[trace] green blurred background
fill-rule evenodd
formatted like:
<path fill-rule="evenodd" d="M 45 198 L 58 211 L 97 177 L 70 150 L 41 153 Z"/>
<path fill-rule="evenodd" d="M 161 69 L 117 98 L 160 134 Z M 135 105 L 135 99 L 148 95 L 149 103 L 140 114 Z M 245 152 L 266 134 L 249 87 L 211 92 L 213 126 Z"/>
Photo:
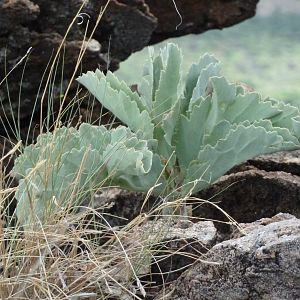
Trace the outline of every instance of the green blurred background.
<path fill-rule="evenodd" d="M 300 0 L 260 0 L 255 17 L 232 27 L 221 30 L 212 30 L 200 35 L 189 35 L 181 38 L 171 39 L 154 46 L 156 51 L 165 44 L 170 41 L 177 43 L 181 48 L 184 56 L 183 69 L 185 73 L 191 64 L 197 61 L 200 56 L 206 52 L 214 54 L 222 63 L 222 73 L 229 81 L 246 83 L 265 96 L 269 96 L 296 104 L 300 107 Z M 130 84 L 138 83 L 142 72 L 142 67 L 147 57 L 148 50 L 145 49 L 130 56 L 128 60 L 122 63 L 116 75 Z"/>

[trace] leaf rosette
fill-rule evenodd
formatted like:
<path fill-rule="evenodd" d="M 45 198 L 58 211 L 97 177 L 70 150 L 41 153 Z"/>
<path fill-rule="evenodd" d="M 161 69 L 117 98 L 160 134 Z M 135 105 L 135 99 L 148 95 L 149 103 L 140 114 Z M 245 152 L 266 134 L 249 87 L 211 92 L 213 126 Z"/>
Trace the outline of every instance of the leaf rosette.
<path fill-rule="evenodd" d="M 137 92 L 133 92 L 126 84 L 109 71 L 105 74 L 99 70 L 85 73 L 77 79 L 105 107 L 113 113 L 125 125 L 108 131 L 104 126 L 94 126 L 83 123 L 78 130 L 71 128 L 61 128 L 52 133 L 42 134 L 35 145 L 29 145 L 15 162 L 14 173 L 20 177 L 20 183 L 16 197 L 18 201 L 17 215 L 24 224 L 30 222 L 29 211 L 33 211 L 43 221 L 45 214 L 69 203 L 76 183 L 82 199 L 86 193 L 96 186 L 117 185 L 122 188 L 138 191 L 147 191 L 155 185 L 154 193 L 166 195 L 175 190 L 182 196 L 199 191 L 217 180 L 235 165 L 259 155 L 284 150 L 294 150 L 300 148 L 300 113 L 298 108 L 270 98 L 262 99 L 258 93 L 245 90 L 242 86 L 228 82 L 220 73 L 220 64 L 213 56 L 206 54 L 200 58 L 199 62 L 191 66 L 187 75 L 183 76 L 181 72 L 182 56 L 180 49 L 174 44 L 168 44 L 156 57 L 151 47 L 149 54 Z"/>

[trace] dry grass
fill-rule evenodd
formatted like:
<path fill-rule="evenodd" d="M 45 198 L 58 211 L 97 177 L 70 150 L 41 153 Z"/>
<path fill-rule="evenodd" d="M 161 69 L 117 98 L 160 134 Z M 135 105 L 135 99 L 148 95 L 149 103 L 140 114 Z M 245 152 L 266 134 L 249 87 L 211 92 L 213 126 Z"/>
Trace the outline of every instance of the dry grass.
<path fill-rule="evenodd" d="M 15 223 L 14 216 L 7 216 L 6 203 L 13 197 L 14 189 L 1 189 L 1 205 L 2 209 L 0 229 L 0 263 L 1 267 L 0 284 L 0 299 L 143 299 L 147 290 L 151 285 L 151 264 L 159 264 L 159 261 L 172 255 L 172 250 L 159 255 L 161 244 L 167 234 L 173 219 L 166 216 L 163 222 L 163 226 L 155 228 L 143 227 L 149 219 L 159 215 L 166 204 L 162 205 L 151 211 L 147 215 L 142 213 L 122 227 L 112 228 L 106 219 L 105 206 L 94 209 L 88 206 L 84 207 L 79 207 L 76 214 L 65 211 L 55 214 L 46 223 L 28 227 L 21 227 Z M 181 255 L 192 256 L 182 250 Z M 148 278 L 144 282 L 139 278 Z M 180 248 L 175 254 L 180 254 Z M 195 261 L 199 258 L 194 256 Z"/>
<path fill-rule="evenodd" d="M 160 261 L 167 259 L 174 254 L 188 257 L 195 262 L 201 259 L 202 254 L 196 255 L 185 251 L 186 247 L 174 250 L 165 249 L 166 238 L 175 218 L 159 215 L 170 203 L 160 205 L 147 214 L 141 213 L 135 218 L 124 226 L 112 228 L 106 219 L 108 215 L 104 213 L 106 206 L 94 208 L 87 206 L 78 208 L 80 212 L 75 214 L 68 211 L 63 211 L 52 216 L 52 221 L 44 224 L 37 224 L 33 227 L 23 228 L 17 225 L 7 225 L 15 223 L 5 213 L 4 207 L 14 190 L 8 189 L 1 189 L 1 203 L 2 211 L 0 229 L 0 263 L 1 267 L 0 282 L 0 299 L 143 299 L 156 286 L 156 282 L 151 282 L 152 275 L 151 270 L 154 263 L 159 269 Z M 160 216 L 162 226 L 149 226 L 149 219 L 154 219 Z M 164 278 L 169 275 L 161 273 L 160 288 L 164 289 Z M 179 200 L 171 205 L 177 206 L 190 199 Z"/>
<path fill-rule="evenodd" d="M 137 240 L 129 242 L 127 237 L 129 232 L 128 228 L 116 230 L 102 224 L 86 220 L 96 217 L 103 219 L 102 215 L 92 210 L 88 210 L 84 213 L 73 215 L 67 215 L 55 221 L 53 225 L 42 225 L 34 230 L 23 231 L 18 227 L 6 228 L 1 227 L 1 256 L 3 271 L 0 282 L 0 299 L 104 299 L 114 297 L 121 299 L 127 294 L 139 299 L 133 290 L 134 282 L 138 282 L 136 271 L 139 267 L 133 264 L 145 246 Z M 143 293 L 143 287 L 140 283 L 139 291 Z"/>

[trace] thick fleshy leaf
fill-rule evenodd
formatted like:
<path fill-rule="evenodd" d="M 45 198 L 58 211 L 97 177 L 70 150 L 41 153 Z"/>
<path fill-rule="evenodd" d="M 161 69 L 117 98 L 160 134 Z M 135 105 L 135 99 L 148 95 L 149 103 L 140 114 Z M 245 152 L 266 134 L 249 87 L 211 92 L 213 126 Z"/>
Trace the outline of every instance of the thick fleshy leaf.
<path fill-rule="evenodd" d="M 252 158 L 258 155 L 278 151 L 281 147 L 283 140 L 276 132 L 268 132 L 262 127 L 257 127 L 253 125 L 246 127 L 242 125 L 238 125 L 235 129 L 230 131 L 224 139 L 221 139 L 215 146 L 207 145 L 199 152 L 197 160 L 191 162 L 187 170 L 184 185 L 185 192 L 189 192 L 192 187 L 193 192 L 196 192 L 211 184 L 223 175 L 235 165 Z"/>
<path fill-rule="evenodd" d="M 115 90 L 121 91 L 121 90 L 128 96 L 136 102 L 138 106 L 140 111 L 146 110 L 147 109 L 147 105 L 146 104 L 136 91 L 133 92 L 129 86 L 123 81 L 119 81 L 119 79 L 110 71 L 109 70 L 105 76 L 102 72 L 96 72 L 96 73 L 99 78 L 105 78 L 109 83 L 111 88 Z"/>
<path fill-rule="evenodd" d="M 84 147 L 91 147 L 91 149 L 95 149 L 99 152 L 98 153 L 102 155 L 103 151 L 105 150 L 107 146 L 110 142 L 111 136 L 110 138 L 111 133 L 103 126 L 93 126 L 89 124 L 85 123 L 84 123 L 80 125 L 78 134 L 79 132 L 80 145 Z"/>
<path fill-rule="evenodd" d="M 136 135 L 127 128 L 121 126 L 115 129 L 110 130 L 110 141 L 102 155 L 106 167 L 109 174 L 115 174 L 114 176 L 128 175 L 141 176 L 145 175 L 151 171 L 152 165 L 152 160 L 153 154 L 151 150 L 153 146 L 153 140 L 144 140 L 138 139 Z"/>
<path fill-rule="evenodd" d="M 36 144 L 25 147 L 24 151 L 15 161 L 14 167 L 12 171 L 13 175 L 17 178 L 21 178 L 27 175 L 28 170 L 34 168 L 40 161 L 46 160 L 48 164 L 52 164 L 61 158 L 62 154 L 69 149 L 76 148 L 80 147 L 79 139 L 74 128 L 69 128 L 63 127 L 56 130 L 55 135 L 48 133 L 42 134 L 38 136 Z"/>
<path fill-rule="evenodd" d="M 14 171 L 22 178 L 16 196 L 18 201 L 17 214 L 21 224 L 29 224 L 38 218 L 43 222 L 53 213 L 57 212 L 69 202 L 73 203 L 82 201 L 87 194 L 96 187 L 102 185 L 108 185 L 114 182 L 122 183 L 121 188 L 145 191 L 158 179 L 163 167 L 157 155 L 155 157 L 155 167 L 152 149 L 155 144 L 153 140 L 141 140 L 128 128 L 121 126 L 116 129 L 108 130 L 103 126 L 93 126 L 89 124 L 82 124 L 78 130 L 71 128 L 62 128 L 50 133 L 40 135 L 36 144 L 26 148 L 14 167 Z M 35 155 L 39 157 L 29 163 L 26 161 Z M 72 135 L 72 139 L 66 138 Z"/>
<path fill-rule="evenodd" d="M 212 88 L 211 84 L 210 79 L 211 78 L 215 76 L 219 76 L 220 68 L 219 64 L 217 63 L 212 63 L 202 70 L 200 74 L 192 95 L 191 99 L 190 100 L 189 111 L 191 111 L 193 106 L 197 101 L 200 97 L 205 98 L 212 92 Z"/>
<path fill-rule="evenodd" d="M 181 168 L 186 168 L 191 161 L 197 158 L 198 153 L 203 146 L 203 138 L 205 131 L 207 120 L 208 115 L 211 108 L 211 103 L 209 98 L 207 98 L 198 105 L 194 106 L 193 110 L 188 117 L 181 115 L 179 122 L 178 130 L 176 133 L 177 137 L 176 138 L 177 141 L 176 146 L 176 154 L 178 158 Z"/>
<path fill-rule="evenodd" d="M 106 79 L 102 72 L 97 69 L 95 73 L 90 71 L 84 74 L 77 79 L 83 85 L 109 110 L 118 118 L 129 127 L 132 131 L 136 132 L 141 131 L 144 135 L 145 138 L 152 138 L 154 125 L 152 124 L 151 119 L 149 113 L 145 110 L 140 110 L 139 106 L 141 106 L 142 100 L 137 101 L 137 93 L 128 93 L 123 89 L 113 88 L 118 86 L 115 81 L 112 88 L 111 84 Z"/>
<path fill-rule="evenodd" d="M 278 108 L 281 112 L 281 114 L 276 115 L 271 118 L 271 123 L 272 121 L 273 126 L 287 128 L 292 134 L 298 138 L 299 141 L 300 137 L 300 114 L 299 109 L 289 104 L 285 104 L 285 103 L 274 100 L 273 99 L 273 103 L 275 103 L 278 107 Z"/>
<path fill-rule="evenodd" d="M 146 192 L 155 186 L 158 186 L 154 190 L 155 194 L 159 195 L 166 186 L 166 181 L 162 173 L 164 166 L 161 162 L 160 158 L 156 153 L 152 158 L 152 162 L 151 169 L 148 173 L 144 173 L 141 177 L 141 175 L 126 174 L 119 171 L 118 176 L 113 176 L 110 182 L 110 184 L 114 186 L 118 186 L 134 191 Z"/>
<path fill-rule="evenodd" d="M 190 101 L 193 95 L 193 101 L 201 96 L 204 97 L 207 85 L 210 77 L 215 76 L 219 76 L 220 68 L 218 60 L 213 56 L 208 54 L 204 54 L 200 59 L 199 64 L 193 64 L 189 70 L 186 80 L 184 93 L 184 97 L 189 101 Z"/>
<path fill-rule="evenodd" d="M 179 95 L 178 91 L 178 87 L 180 80 L 181 75 L 180 71 L 182 56 L 180 49 L 176 45 L 172 44 L 168 44 L 166 48 L 163 49 L 161 54 L 163 66 L 163 70 L 160 71 L 160 75 L 159 82 L 157 89 L 155 92 L 155 97 L 153 105 L 152 115 L 155 123 L 159 123 L 163 118 L 164 114 L 170 112 L 174 104 L 178 101 Z"/>

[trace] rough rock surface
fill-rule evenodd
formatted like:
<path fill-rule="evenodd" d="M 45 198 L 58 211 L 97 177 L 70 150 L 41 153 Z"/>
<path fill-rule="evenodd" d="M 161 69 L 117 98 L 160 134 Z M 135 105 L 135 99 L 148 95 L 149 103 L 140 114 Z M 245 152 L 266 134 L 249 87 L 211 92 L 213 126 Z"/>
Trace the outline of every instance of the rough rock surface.
<path fill-rule="evenodd" d="M 259 156 L 254 159 L 250 160 L 249 159 L 249 163 L 259 169 L 262 169 L 268 171 L 282 171 L 293 174 L 294 175 L 300 176 L 300 150 L 295 150 L 297 151 L 283 152 L 274 153 L 272 154 Z"/>
<path fill-rule="evenodd" d="M 280 299 L 282 300 L 299 299 L 300 295 L 300 220 L 290 216 L 281 216 L 277 216 L 267 224 L 265 219 L 260 222 L 256 222 L 256 226 L 246 225 L 248 232 L 245 236 L 235 239 L 225 241 L 214 246 L 205 256 L 207 262 L 199 261 L 180 276 L 169 291 L 169 296 L 164 296 L 163 299 L 198 300 L 236 300 L 249 299 L 253 300 L 268 299 Z"/>
<path fill-rule="evenodd" d="M 258 0 L 231 0 L 193 1 L 179 0 L 175 1 L 179 12 L 182 16 L 182 24 L 176 29 L 179 19 L 173 1 L 139 0 L 111 0 L 99 26 L 94 33 L 93 39 L 88 45 L 80 71 L 85 71 L 97 68 L 114 70 L 118 68 L 119 62 L 124 60 L 132 53 L 152 43 L 161 41 L 172 36 L 178 36 L 190 33 L 199 33 L 214 28 L 221 28 L 235 24 L 253 16 L 255 11 Z M 22 126 L 26 126 L 26 118 L 31 115 L 41 81 L 43 83 L 41 87 L 42 92 L 47 76 L 42 80 L 43 74 L 49 62 L 51 63 L 69 25 L 84 1 L 80 0 L 61 1 L 57 0 L 48 1 L 44 0 L 2 0 L 0 6 L 0 83 L 7 73 L 15 67 L 14 71 L 10 74 L 7 81 L 12 102 L 12 111 L 8 102 L 8 96 L 4 82 L 0 88 L 0 96 L 3 106 L 0 110 L 0 117 L 10 116 L 19 114 L 22 120 Z M 96 21 L 100 10 L 106 4 L 107 0 L 90 0 L 83 8 L 81 17 L 75 21 L 64 43 L 57 65 L 54 69 L 51 83 L 56 81 L 51 90 L 51 99 L 58 103 L 59 97 L 64 91 L 73 73 L 85 33 L 87 22 L 89 25 L 87 31 L 88 36 Z M 21 109 L 17 111 L 20 87 L 22 91 L 20 101 Z M 43 103 L 48 102 L 48 95 Z M 22 78 L 22 72 L 25 67 L 25 72 Z M 22 60 L 26 53 L 30 54 Z"/>
<path fill-rule="evenodd" d="M 142 235 L 150 244 L 153 243 L 156 252 L 153 251 L 152 257 L 151 274 L 151 283 L 155 286 L 163 282 L 166 283 L 173 281 L 179 277 L 182 273 L 214 245 L 217 237 L 217 231 L 212 221 L 202 221 L 195 223 L 182 219 L 162 218 L 162 219 L 147 222 L 142 226 L 139 229 L 138 235 Z"/>
<path fill-rule="evenodd" d="M 260 218 L 269 217 L 281 212 L 290 213 L 300 218 L 300 176 L 299 151 L 292 151 L 290 152 L 282 152 L 260 156 L 234 168 L 228 175 L 221 177 L 219 181 L 207 189 L 198 193 L 197 197 L 216 203 L 222 209 L 238 222 L 252 222 Z M 202 204 L 194 204 L 194 216 L 210 218 L 216 220 L 229 221 L 219 209 L 206 202 Z M 229 226 L 220 225 L 216 224 L 219 229 L 228 230 Z"/>
<path fill-rule="evenodd" d="M 176 37 L 192 33 L 201 33 L 210 29 L 219 29 L 230 26 L 242 21 L 246 18 L 252 17 L 255 11 L 258 1 L 247 0 L 241 1 L 231 0 L 227 1 L 219 0 L 210 1 L 202 0 L 179 0 L 173 1 L 145 0 L 152 14 L 157 17 L 158 25 L 153 33 L 151 37 L 151 43 L 160 41 L 172 37 Z M 182 23 L 179 15 L 174 8 L 174 1 L 182 18 Z"/>

